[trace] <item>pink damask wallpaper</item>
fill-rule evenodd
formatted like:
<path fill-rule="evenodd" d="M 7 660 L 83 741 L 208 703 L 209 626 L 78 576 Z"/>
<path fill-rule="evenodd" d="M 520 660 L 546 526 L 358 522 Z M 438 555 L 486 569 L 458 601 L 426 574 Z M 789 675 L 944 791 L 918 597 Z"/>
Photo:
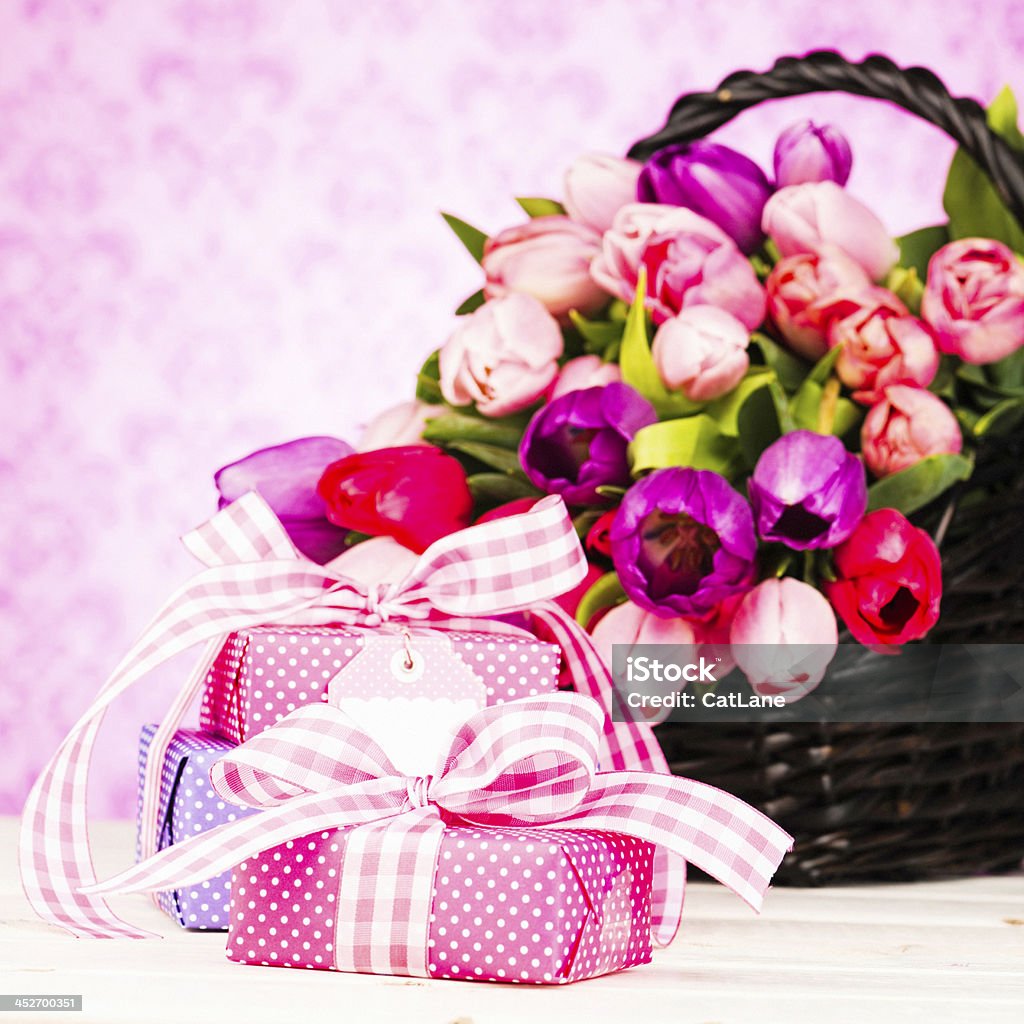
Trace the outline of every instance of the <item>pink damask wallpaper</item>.
<path fill-rule="evenodd" d="M 865 2 L 696 3 L 685 0 L 395 0 L 370 4 L 344 0 L 6 0 L 0 7 L 0 503 L 0 635 L 5 662 L 0 682 L 0 811 L 17 812 L 36 772 L 160 602 L 193 568 L 175 538 L 213 509 L 212 470 L 254 448 L 314 432 L 353 438 L 372 412 L 410 394 L 415 366 L 451 330 L 454 304 L 478 286 L 473 265 L 444 227 L 437 210 L 450 209 L 491 231 L 518 220 L 511 194 L 558 194 L 562 169 L 581 150 L 623 151 L 635 137 L 657 127 L 679 91 L 710 87 L 735 67 L 766 67 L 778 55 L 831 45 L 856 58 L 875 50 L 937 68 L 955 91 L 987 99 L 1006 81 L 1023 90 L 1024 8 L 1010 0 Z M 850 187 L 882 212 L 895 232 L 928 223 L 936 212 L 951 146 L 936 132 L 878 104 L 830 96 L 748 113 L 722 135 L 766 163 L 776 131 L 814 106 L 816 119 L 838 121 L 853 139 L 856 163 Z M 100 816 L 131 813 L 138 726 L 160 713 L 187 664 L 179 662 L 120 702 L 108 720 L 96 769 L 93 811 Z"/>

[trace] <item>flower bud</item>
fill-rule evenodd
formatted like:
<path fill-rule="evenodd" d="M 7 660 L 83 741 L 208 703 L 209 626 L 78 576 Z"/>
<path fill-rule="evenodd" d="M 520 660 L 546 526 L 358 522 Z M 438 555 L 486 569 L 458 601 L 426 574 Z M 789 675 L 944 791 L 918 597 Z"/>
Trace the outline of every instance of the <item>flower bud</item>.
<path fill-rule="evenodd" d="M 781 133 L 776 142 L 773 161 L 777 187 L 830 180 L 841 186 L 845 185 L 849 177 L 852 164 L 852 154 L 848 141 L 838 129 L 831 125 L 817 126 L 809 119 L 792 125 Z"/>
<path fill-rule="evenodd" d="M 566 172 L 564 186 L 564 205 L 570 217 L 575 221 L 602 232 L 610 228 L 616 214 L 622 206 L 635 201 L 637 184 L 641 165 L 635 161 L 602 154 L 585 154 L 577 159 Z"/>
<path fill-rule="evenodd" d="M 754 692 L 763 695 L 786 695 L 791 701 L 804 696 L 820 683 L 837 650 L 838 634 L 836 619 L 827 599 L 814 587 L 793 578 L 769 578 L 757 585 L 743 598 L 733 620 L 730 633 L 733 657 L 746 676 Z"/>
<path fill-rule="evenodd" d="M 701 140 L 683 145 L 673 145 L 657 151 L 645 164 L 637 184 L 637 197 L 640 201 L 687 207 L 713 222 L 728 234 L 745 253 L 754 252 L 764 238 L 760 220 L 772 188 L 762 170 L 746 156 L 721 144 Z"/>
<path fill-rule="evenodd" d="M 861 432 L 862 452 L 866 465 L 876 477 L 882 477 L 914 465 L 928 455 L 960 453 L 962 446 L 962 436 L 955 416 L 942 400 L 927 390 L 904 385 L 886 387 L 883 399 L 872 407 L 864 421 Z"/>
<path fill-rule="evenodd" d="M 488 299 L 499 298 L 515 292 L 531 295 L 539 300 L 554 317 L 565 317 L 571 309 L 590 314 L 608 301 L 608 296 L 590 276 L 590 263 L 600 250 L 601 237 L 596 231 L 562 216 L 545 216 L 532 219 L 523 224 L 503 231 L 489 239 L 485 245 L 482 264 L 486 277 L 484 292 Z"/>
<path fill-rule="evenodd" d="M 749 358 L 746 351 L 749 341 L 749 331 L 737 318 L 725 310 L 709 305 L 697 305 L 685 308 L 676 316 L 663 322 L 656 332 L 652 345 L 652 356 L 662 381 L 669 389 L 681 391 L 691 401 L 709 401 L 728 393 L 740 382 L 749 366 Z"/>

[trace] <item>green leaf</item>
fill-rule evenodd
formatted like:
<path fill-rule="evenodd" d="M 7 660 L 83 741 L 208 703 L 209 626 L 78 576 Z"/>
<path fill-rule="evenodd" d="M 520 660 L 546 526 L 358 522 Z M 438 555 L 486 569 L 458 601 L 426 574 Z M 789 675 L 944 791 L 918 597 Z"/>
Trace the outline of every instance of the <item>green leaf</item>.
<path fill-rule="evenodd" d="M 973 456 L 956 454 L 940 454 L 926 457 L 913 466 L 878 480 L 868 490 L 868 510 L 872 511 L 880 508 L 893 508 L 908 516 L 928 504 L 954 484 L 969 478 L 973 470 L 974 461 Z"/>
<path fill-rule="evenodd" d="M 782 386 L 776 381 L 770 381 L 767 390 L 774 406 L 776 418 L 781 434 L 789 433 L 799 428 L 790 410 L 790 403 Z"/>
<path fill-rule="evenodd" d="M 955 377 L 969 385 L 974 390 L 976 399 L 980 395 L 986 395 L 994 399 L 1020 397 L 1024 394 L 1024 387 L 1018 386 L 1007 386 L 992 380 L 990 374 L 993 364 L 987 367 L 964 363 L 956 368 Z"/>
<path fill-rule="evenodd" d="M 774 371 L 765 366 L 752 366 L 737 386 L 729 393 L 709 403 L 704 411 L 716 421 L 722 433 L 731 437 L 739 437 L 739 414 L 743 405 L 756 390 L 769 386 L 775 378 Z"/>
<path fill-rule="evenodd" d="M 346 548 L 350 548 L 372 538 L 376 535 L 363 533 L 358 531 L 350 530 L 344 537 L 343 542 Z"/>
<path fill-rule="evenodd" d="M 626 493 L 627 488 L 618 485 L 606 484 L 595 486 L 595 492 L 602 497 L 609 497 L 618 500 Z"/>
<path fill-rule="evenodd" d="M 746 465 L 753 470 L 761 453 L 783 434 L 778 410 L 786 408 L 786 397 L 778 383 L 773 381 L 768 387 L 757 389 L 748 397 L 739 410 L 737 418 L 739 443 Z"/>
<path fill-rule="evenodd" d="M 423 439 L 439 445 L 446 445 L 458 441 L 479 442 L 511 450 L 517 450 L 523 433 L 522 428 L 499 419 L 489 419 L 455 411 L 442 414 L 429 420 L 423 433 Z"/>
<path fill-rule="evenodd" d="M 647 335 L 647 316 L 643 300 L 646 290 L 646 275 L 643 267 L 640 272 L 635 298 L 627 316 L 619 354 L 619 363 L 623 376 L 623 380 L 650 401 L 662 419 L 691 415 L 702 407 L 700 403 L 692 402 L 679 392 L 670 392 L 663 383 L 653 360 Z"/>
<path fill-rule="evenodd" d="M 920 228 L 896 239 L 900 249 L 900 267 L 916 270 L 920 280 L 926 279 L 928 262 L 933 254 L 950 240 L 948 225 L 943 224 Z"/>
<path fill-rule="evenodd" d="M 667 393 L 651 355 L 647 333 L 647 318 L 644 302 L 646 283 L 646 272 L 641 268 L 635 296 L 625 323 L 620 354 L 620 365 L 624 381 L 647 398 L 664 397 Z"/>
<path fill-rule="evenodd" d="M 949 231 L 952 239 L 977 236 L 1000 240 L 1018 252 L 1024 251 L 1024 230 L 1007 209 L 988 176 L 982 172 L 972 158 L 961 149 L 956 152 L 950 167 L 943 199 L 944 207 L 949 217 Z M 988 121 L 991 127 L 1015 149 L 1024 153 L 1024 141 L 1017 125 L 1017 106 L 1012 91 L 1005 86 L 988 109 Z"/>
<path fill-rule="evenodd" d="M 1018 120 L 1018 109 L 1015 97 L 1009 85 L 1005 85 L 989 106 L 987 113 L 987 119 L 991 127 L 1007 141 L 1014 149 L 1024 152 L 1024 137 L 1020 130 Z"/>
<path fill-rule="evenodd" d="M 455 311 L 456 316 L 462 316 L 473 312 L 485 303 L 485 296 L 482 288 L 468 297 L 461 303 Z"/>
<path fill-rule="evenodd" d="M 504 447 L 492 444 L 465 440 L 459 440 L 448 443 L 445 447 L 465 454 L 500 472 L 525 479 L 519 461 L 517 452 Z"/>
<path fill-rule="evenodd" d="M 585 628 L 596 613 L 606 608 L 622 603 L 627 597 L 615 572 L 610 572 L 597 579 L 584 595 L 577 607 L 575 615 L 577 622 Z"/>
<path fill-rule="evenodd" d="M 573 525 L 575 530 L 581 541 L 584 541 L 590 530 L 599 518 L 604 514 L 606 510 L 591 508 L 582 511 L 573 517 Z"/>
<path fill-rule="evenodd" d="M 538 197 L 517 197 L 516 201 L 531 218 L 556 215 L 566 215 L 566 209 L 560 202 L 551 199 Z"/>
<path fill-rule="evenodd" d="M 916 268 L 906 268 L 898 266 L 892 268 L 884 285 L 901 300 L 911 313 L 918 315 L 920 311 L 921 300 L 924 292 L 924 288 Z"/>
<path fill-rule="evenodd" d="M 629 448 L 632 471 L 636 475 L 649 470 L 677 466 L 716 471 L 727 478 L 738 471 L 742 460 L 738 440 L 723 433 L 716 422 L 707 415 L 701 414 L 680 419 L 667 420 L 642 428 L 635 436 Z"/>
<path fill-rule="evenodd" d="M 575 310 L 570 310 L 569 315 L 570 319 L 584 341 L 584 348 L 587 353 L 601 356 L 606 359 L 610 359 L 610 353 L 621 344 L 625 325 L 620 321 L 589 321 Z"/>
<path fill-rule="evenodd" d="M 442 213 L 442 216 L 449 226 L 473 257 L 478 263 L 482 261 L 484 247 L 488 239 L 488 235 L 457 217 L 447 213 Z"/>
<path fill-rule="evenodd" d="M 806 380 L 822 386 L 831 375 L 834 367 L 842 350 L 841 346 L 837 345 L 831 349 L 815 363 Z"/>
<path fill-rule="evenodd" d="M 762 567 L 762 574 L 764 578 L 772 577 L 781 578 L 786 574 L 795 556 L 795 552 L 781 545 L 766 545 L 764 553 L 759 560 Z"/>
<path fill-rule="evenodd" d="M 501 473 L 479 473 L 467 476 L 467 483 L 475 502 L 495 506 L 524 497 L 540 497 L 542 492 L 524 480 Z"/>
<path fill-rule="evenodd" d="M 439 384 L 439 349 L 429 356 L 419 371 L 416 386 L 416 397 L 420 400 L 432 404 L 439 404 L 444 401 Z"/>
<path fill-rule="evenodd" d="M 973 426 L 973 433 L 979 438 L 984 436 L 1005 437 L 1014 431 L 1024 419 L 1024 398 L 1019 397 L 1004 399 L 977 419 Z"/>
<path fill-rule="evenodd" d="M 796 428 L 819 432 L 820 410 L 823 398 L 823 387 L 809 378 L 800 387 L 791 402 L 790 407 Z M 854 427 L 859 424 L 863 416 L 862 408 L 848 399 L 839 396 L 836 403 L 831 430 L 832 435 L 841 437 Z"/>
<path fill-rule="evenodd" d="M 987 377 L 997 386 L 1011 391 L 1024 393 L 1024 348 L 1019 348 L 1015 352 L 999 361 L 989 364 L 985 368 Z"/>
<path fill-rule="evenodd" d="M 798 357 L 791 353 L 769 337 L 756 331 L 752 336 L 751 343 L 759 350 L 766 365 L 773 369 L 781 385 L 788 391 L 795 391 L 807 375 L 808 365 Z"/>

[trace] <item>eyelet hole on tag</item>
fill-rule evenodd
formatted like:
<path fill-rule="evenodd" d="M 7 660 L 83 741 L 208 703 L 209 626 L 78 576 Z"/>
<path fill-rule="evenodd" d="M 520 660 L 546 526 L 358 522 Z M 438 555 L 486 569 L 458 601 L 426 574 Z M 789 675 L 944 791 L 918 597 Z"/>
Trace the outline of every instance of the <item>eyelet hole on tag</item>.
<path fill-rule="evenodd" d="M 395 652 L 390 661 L 390 669 L 394 677 L 399 681 L 405 683 L 415 682 L 422 677 L 425 667 L 425 658 L 418 652 L 410 647 L 406 646 Z"/>

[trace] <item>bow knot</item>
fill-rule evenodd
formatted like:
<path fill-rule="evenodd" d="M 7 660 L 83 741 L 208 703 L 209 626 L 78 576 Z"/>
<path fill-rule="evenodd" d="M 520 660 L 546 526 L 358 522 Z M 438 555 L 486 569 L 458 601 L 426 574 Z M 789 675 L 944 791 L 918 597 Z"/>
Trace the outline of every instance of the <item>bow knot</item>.
<path fill-rule="evenodd" d="M 372 628 L 378 627 L 390 618 L 390 611 L 385 600 L 391 591 L 391 585 L 383 583 L 370 585 L 367 589 L 365 608 L 365 624 Z"/>
<path fill-rule="evenodd" d="M 411 777 L 407 779 L 407 800 L 411 809 L 422 809 L 432 802 L 430 798 L 430 787 L 433 781 L 433 775 Z"/>

